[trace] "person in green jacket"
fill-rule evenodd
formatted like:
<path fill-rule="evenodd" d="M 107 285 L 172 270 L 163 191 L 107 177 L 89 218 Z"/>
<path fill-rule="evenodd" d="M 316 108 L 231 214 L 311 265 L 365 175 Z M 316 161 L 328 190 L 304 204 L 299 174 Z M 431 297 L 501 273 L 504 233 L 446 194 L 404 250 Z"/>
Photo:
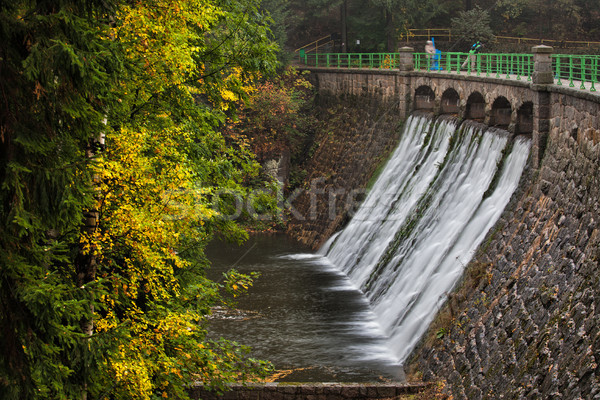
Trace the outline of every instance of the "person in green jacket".
<path fill-rule="evenodd" d="M 469 59 L 471 63 L 470 66 L 470 70 L 474 70 L 475 68 L 476 54 L 480 51 L 483 46 L 478 40 L 476 43 L 474 43 L 469 51 L 469 55 L 460 68 L 464 69 L 469 61 Z"/>

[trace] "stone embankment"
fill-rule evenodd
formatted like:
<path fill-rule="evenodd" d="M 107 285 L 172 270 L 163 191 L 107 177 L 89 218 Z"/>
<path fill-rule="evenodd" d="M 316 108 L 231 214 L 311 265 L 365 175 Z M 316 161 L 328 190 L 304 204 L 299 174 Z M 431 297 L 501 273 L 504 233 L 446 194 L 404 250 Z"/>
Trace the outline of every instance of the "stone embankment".
<path fill-rule="evenodd" d="M 379 166 L 385 162 L 398 141 L 403 119 L 398 111 L 397 104 L 386 102 L 368 95 L 360 96 L 349 95 L 336 98 L 322 96 L 318 101 L 320 109 L 318 117 L 321 122 L 321 128 L 315 135 L 313 148 L 303 167 L 307 173 L 304 186 L 289 197 L 293 208 L 287 230 L 289 235 L 314 249 L 319 247 L 344 224 L 360 202 L 364 197 L 368 183 Z"/>
<path fill-rule="evenodd" d="M 553 92 L 550 96 L 549 138 L 540 168 L 531 170 L 503 217 L 469 265 L 462 284 L 449 298 L 445 309 L 439 314 L 422 346 L 414 352 L 412 372 L 422 373 L 425 380 L 446 380 L 455 399 L 600 399 L 600 270 L 598 264 L 600 253 L 600 126 L 599 100 L 586 100 Z"/>
<path fill-rule="evenodd" d="M 427 387 L 423 384 L 407 384 L 401 385 L 395 384 L 325 383 L 307 383 L 301 384 L 285 383 L 267 383 L 265 384 L 241 385 L 230 386 L 230 390 L 221 395 L 214 394 L 201 387 L 191 388 L 190 393 L 191 399 L 216 400 L 299 400 L 337 400 L 360 399 L 369 400 L 400 399 L 409 399 Z"/>

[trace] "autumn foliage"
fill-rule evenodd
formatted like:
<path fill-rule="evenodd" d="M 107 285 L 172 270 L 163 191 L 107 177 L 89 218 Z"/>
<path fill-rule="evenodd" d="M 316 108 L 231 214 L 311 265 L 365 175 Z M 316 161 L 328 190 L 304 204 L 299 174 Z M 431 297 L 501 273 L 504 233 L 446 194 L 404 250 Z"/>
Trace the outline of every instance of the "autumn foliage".
<path fill-rule="evenodd" d="M 257 179 L 259 166 L 249 148 L 231 144 L 221 133 L 225 122 L 233 117 L 239 104 L 246 100 L 261 75 L 275 71 L 275 47 L 269 38 L 269 21 L 255 0 L 152 0 L 141 2 L 118 0 L 71 0 L 59 1 L 0 1 L 1 43 L 0 53 L 0 239 L 0 397 L 4 399 L 134 399 L 187 398 L 186 387 L 196 381 L 218 389 L 230 381 L 255 379 L 269 371 L 268 363 L 252 359 L 244 347 L 222 340 L 207 340 L 206 320 L 214 305 L 228 304 L 252 283 L 252 277 L 231 271 L 218 282 L 207 281 L 204 272 L 208 265 L 202 250 L 216 233 L 241 241 L 247 234 L 213 205 L 215 194 L 226 190 L 245 192 L 247 182 Z"/>
<path fill-rule="evenodd" d="M 257 156 L 258 160 L 263 162 L 278 157 L 284 152 L 298 152 L 304 143 L 307 135 L 310 131 L 314 122 L 306 112 L 306 108 L 310 107 L 313 94 L 312 86 L 304 76 L 293 68 L 289 68 L 281 74 L 270 79 L 261 81 L 252 92 L 248 101 L 240 112 L 239 121 L 230 127 L 230 134 L 239 135 L 247 139 L 252 150 Z"/>

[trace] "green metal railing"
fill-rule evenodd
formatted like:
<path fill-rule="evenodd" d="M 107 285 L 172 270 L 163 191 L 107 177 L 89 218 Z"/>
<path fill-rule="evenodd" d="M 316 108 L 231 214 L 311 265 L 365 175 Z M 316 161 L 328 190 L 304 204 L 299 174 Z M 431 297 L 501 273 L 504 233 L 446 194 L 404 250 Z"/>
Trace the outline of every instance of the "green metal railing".
<path fill-rule="evenodd" d="M 414 53 L 415 70 L 423 70 L 430 71 L 472 75 L 490 77 L 530 81 L 533 73 L 533 55 L 529 54 L 508 54 L 494 53 L 474 54 L 458 52 L 450 52 L 431 57 L 424 53 Z"/>
<path fill-rule="evenodd" d="M 576 87 L 582 90 L 589 90 L 595 93 L 598 82 L 598 71 L 600 56 L 596 55 L 566 55 L 556 54 L 552 56 L 555 82 L 558 85 L 567 85 L 570 87 Z"/>
<path fill-rule="evenodd" d="M 459 52 L 446 52 L 432 56 L 425 53 L 413 53 L 414 68 L 418 71 L 426 71 L 440 73 L 449 73 L 517 80 L 531 81 L 533 72 L 533 54 L 490 53 L 474 54 Z M 555 84 L 562 85 L 595 92 L 598 84 L 600 61 L 600 56 L 594 55 L 564 55 L 556 54 L 552 55 Z M 306 54 L 301 60 L 306 66 L 335 68 L 392 69 L 398 68 L 399 62 L 399 53 L 324 53 L 322 54 Z"/>
<path fill-rule="evenodd" d="M 338 68 L 346 68 L 389 69 L 398 68 L 399 53 L 324 53 L 322 54 L 306 54 L 303 61 L 305 65 L 317 67 Z"/>

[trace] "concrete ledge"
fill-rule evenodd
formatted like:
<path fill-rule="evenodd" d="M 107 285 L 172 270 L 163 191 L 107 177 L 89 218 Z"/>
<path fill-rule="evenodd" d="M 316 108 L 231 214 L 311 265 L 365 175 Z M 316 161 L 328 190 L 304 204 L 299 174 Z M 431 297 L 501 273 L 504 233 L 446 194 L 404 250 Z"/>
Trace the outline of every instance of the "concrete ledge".
<path fill-rule="evenodd" d="M 560 85 L 553 84 L 549 85 L 539 85 L 545 87 L 545 90 L 552 93 L 556 93 L 581 99 L 597 103 L 600 103 L 600 92 L 592 92 L 588 90 L 583 90 L 576 87 L 570 87 L 567 85 Z"/>
<path fill-rule="evenodd" d="M 498 85 L 518 87 L 527 88 L 531 88 L 531 82 L 528 82 L 525 77 L 520 80 L 514 79 L 507 79 L 503 77 L 487 76 L 483 73 L 479 75 L 475 73 L 467 74 L 465 71 L 458 74 L 454 72 L 441 72 L 419 71 L 413 71 L 411 76 L 424 77 L 428 77 L 434 79 L 446 79 L 464 81 L 488 83 Z"/>
<path fill-rule="evenodd" d="M 387 399 L 419 393 L 428 386 L 423 383 L 400 384 L 376 383 L 265 383 L 263 384 L 250 384 L 244 385 L 240 384 L 230 385 L 228 391 L 220 395 L 209 391 L 203 386 L 195 386 L 189 389 L 190 398 L 197 400 L 292 400 L 298 399 L 313 400 L 379 399 Z"/>
<path fill-rule="evenodd" d="M 373 75 L 371 74 L 392 75 L 396 75 L 401 74 L 412 73 L 412 71 L 408 72 L 402 71 L 397 70 L 399 69 L 383 68 L 355 68 L 339 67 L 341 68 L 333 67 L 322 67 L 300 66 L 296 66 L 295 68 L 300 71 L 309 71 L 313 73 L 329 73 L 350 74 Z"/>

